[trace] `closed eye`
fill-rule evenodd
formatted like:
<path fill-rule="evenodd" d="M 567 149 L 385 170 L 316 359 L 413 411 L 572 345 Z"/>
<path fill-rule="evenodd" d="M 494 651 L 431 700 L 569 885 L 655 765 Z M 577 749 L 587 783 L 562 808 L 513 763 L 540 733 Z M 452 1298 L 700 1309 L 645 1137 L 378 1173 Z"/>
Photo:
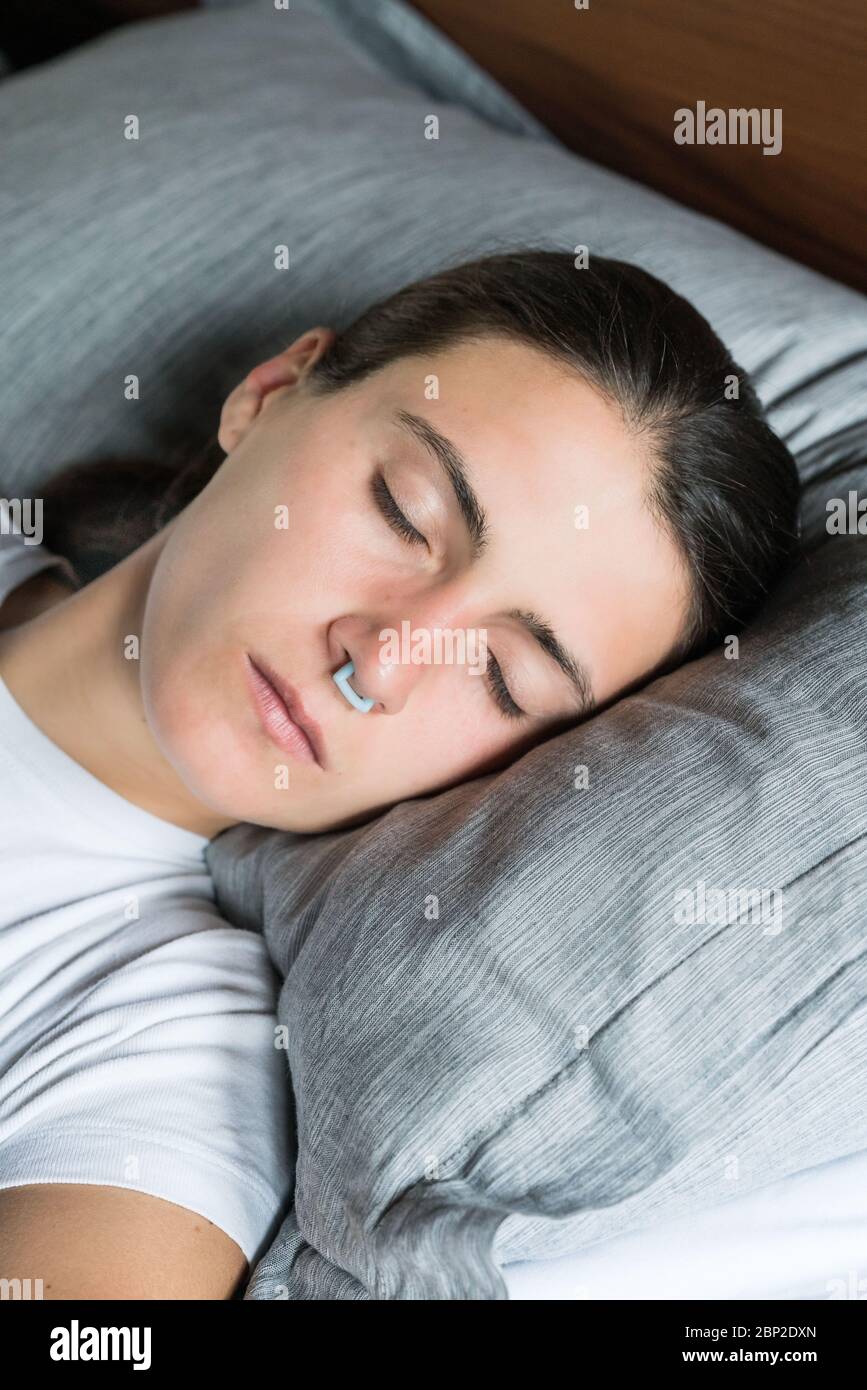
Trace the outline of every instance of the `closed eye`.
<path fill-rule="evenodd" d="M 408 520 L 397 504 L 387 485 L 381 472 L 376 472 L 371 480 L 371 491 L 376 505 L 390 527 L 403 539 L 413 545 L 423 545 L 429 549 L 428 541 Z M 526 717 L 525 712 L 513 699 L 506 685 L 500 665 L 492 654 L 488 652 L 486 664 L 486 682 L 501 713 L 507 718 L 514 720 Z"/>
<path fill-rule="evenodd" d="M 502 714 L 511 719 L 519 719 L 525 717 L 525 712 L 513 699 L 505 683 L 500 666 L 493 654 L 487 653 L 486 677 L 489 687 Z"/>
<path fill-rule="evenodd" d="M 398 506 L 389 490 L 381 472 L 376 472 L 371 481 L 371 489 L 376 505 L 391 528 L 407 542 L 414 545 L 423 545 L 429 549 L 427 540 L 408 520 Z"/>

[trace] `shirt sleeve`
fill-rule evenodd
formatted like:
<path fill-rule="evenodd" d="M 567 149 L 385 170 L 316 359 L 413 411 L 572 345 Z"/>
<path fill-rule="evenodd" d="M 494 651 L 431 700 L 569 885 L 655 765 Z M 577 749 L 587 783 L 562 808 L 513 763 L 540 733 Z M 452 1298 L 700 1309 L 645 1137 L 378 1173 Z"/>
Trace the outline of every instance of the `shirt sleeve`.
<path fill-rule="evenodd" d="M 48 1182 L 112 1185 L 148 1193 L 195 1211 L 226 1232 L 240 1247 L 252 1267 L 271 1241 L 292 1199 L 295 1161 L 294 1109 L 285 1052 L 275 1047 L 277 978 L 260 935 L 229 926 L 214 912 L 211 929 L 199 929 L 162 941 L 106 974 L 13 1063 L 3 1076 L 0 1109 L 0 1188 Z"/>
<path fill-rule="evenodd" d="M 74 568 L 67 558 L 51 551 L 41 543 L 23 533 L 5 498 L 0 498 L 0 604 L 20 585 L 42 571 L 53 570 L 75 589 L 82 587 Z"/>

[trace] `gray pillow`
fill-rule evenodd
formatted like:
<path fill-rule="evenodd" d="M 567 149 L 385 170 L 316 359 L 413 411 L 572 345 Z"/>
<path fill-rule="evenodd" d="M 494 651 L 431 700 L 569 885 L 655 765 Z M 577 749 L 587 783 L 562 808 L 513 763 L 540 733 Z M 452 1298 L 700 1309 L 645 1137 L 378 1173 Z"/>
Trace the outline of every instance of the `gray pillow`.
<path fill-rule="evenodd" d="M 240 925 L 264 924 L 272 958 L 285 979 L 277 1010 L 286 1033 L 297 1130 L 296 1200 L 274 1244 L 256 1268 L 246 1298 L 506 1298 L 499 1264 L 557 1254 L 728 1198 L 867 1145 L 867 956 L 863 947 L 867 874 L 867 541 L 844 536 L 826 545 L 781 588 L 730 661 L 718 649 L 532 751 L 505 772 L 396 807 L 367 827 L 313 838 L 242 826 L 223 833 L 206 850 L 222 912 Z M 588 768 L 588 789 L 574 787 L 577 766 Z"/>
<path fill-rule="evenodd" d="M 864 298 L 671 201 L 566 151 L 441 34 L 399 0 L 298 0 L 279 12 L 270 0 L 251 0 L 125 27 L 46 65 L 23 71 L 0 84 L 0 126 L 3 130 L 0 213 L 6 234 L 0 284 L 6 329 L 0 344 L 0 398 L 3 426 L 0 485 L 13 496 L 69 462 L 106 453 L 136 455 L 199 446 L 215 434 L 223 398 L 251 367 L 315 322 L 343 324 L 378 297 L 443 264 L 531 240 L 569 248 L 577 244 L 635 262 L 666 279 L 703 311 L 756 383 L 773 425 L 795 452 L 810 489 L 805 517 L 810 534 L 823 531 L 825 497 L 845 491 L 867 436 L 867 393 L 863 391 L 867 312 Z M 425 116 L 439 115 L 439 140 L 424 139 Z M 274 269 L 276 245 L 289 248 L 289 270 Z M 126 116 L 139 117 L 139 140 L 124 139 Z M 126 399 L 125 378 L 138 377 L 139 399 Z"/>

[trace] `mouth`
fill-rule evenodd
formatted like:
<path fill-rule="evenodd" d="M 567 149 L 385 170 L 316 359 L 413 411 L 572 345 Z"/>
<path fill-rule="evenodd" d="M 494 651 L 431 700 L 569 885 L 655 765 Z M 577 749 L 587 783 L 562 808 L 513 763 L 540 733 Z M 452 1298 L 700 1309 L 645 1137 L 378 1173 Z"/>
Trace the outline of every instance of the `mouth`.
<path fill-rule="evenodd" d="M 245 663 L 248 681 L 259 718 L 267 734 L 276 745 L 296 760 L 315 764 L 325 769 L 324 747 L 321 729 L 306 713 L 297 691 L 274 672 L 260 657 L 245 653 Z"/>

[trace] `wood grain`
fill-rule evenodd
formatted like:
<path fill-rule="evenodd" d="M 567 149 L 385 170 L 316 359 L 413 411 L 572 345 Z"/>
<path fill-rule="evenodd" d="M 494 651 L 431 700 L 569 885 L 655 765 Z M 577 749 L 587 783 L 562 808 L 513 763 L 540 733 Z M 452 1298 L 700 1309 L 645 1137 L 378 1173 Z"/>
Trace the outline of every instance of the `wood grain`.
<path fill-rule="evenodd" d="M 835 278 L 867 292 L 867 261 L 863 249 L 867 222 L 867 8 L 863 0 L 836 0 L 826 7 L 799 0 L 592 0 L 587 11 L 563 0 L 414 0 L 416 7 L 488 70 L 570 148 L 717 218 Z M 701 101 L 708 107 L 782 109 L 782 148 L 778 155 L 764 155 L 760 144 L 679 145 L 674 142 L 675 110 Z"/>

